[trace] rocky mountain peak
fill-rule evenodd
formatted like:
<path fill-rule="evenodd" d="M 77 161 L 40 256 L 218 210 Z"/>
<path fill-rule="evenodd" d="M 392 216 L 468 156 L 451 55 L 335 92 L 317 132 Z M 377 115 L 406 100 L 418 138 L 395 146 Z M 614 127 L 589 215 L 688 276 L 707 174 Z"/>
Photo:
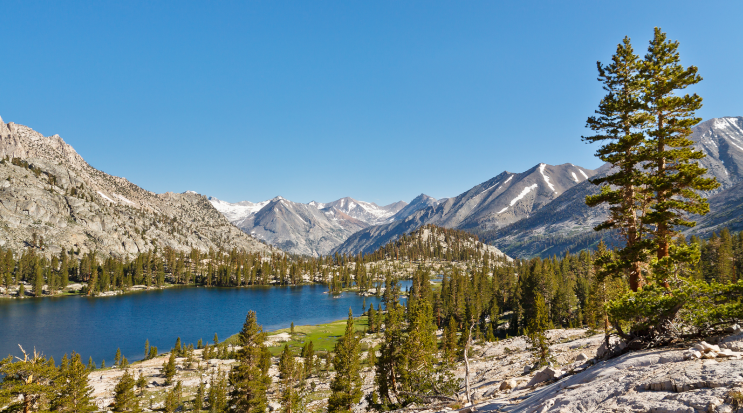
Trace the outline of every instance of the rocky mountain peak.
<path fill-rule="evenodd" d="M 0 246 L 17 251 L 30 246 L 38 248 L 46 255 L 57 254 L 63 250 L 96 251 L 105 256 L 127 257 L 159 247 L 169 247 L 181 251 L 237 248 L 252 252 L 261 251 L 270 252 L 269 247 L 255 240 L 232 225 L 202 195 L 169 193 L 158 195 L 140 188 L 124 178 L 109 175 L 90 166 L 73 148 L 57 135 L 46 137 L 26 126 L 0 122 L 0 198 L 0 219 L 7 225 L 0 230 Z M 44 239 L 44 246 L 32 245 L 33 234 Z"/>

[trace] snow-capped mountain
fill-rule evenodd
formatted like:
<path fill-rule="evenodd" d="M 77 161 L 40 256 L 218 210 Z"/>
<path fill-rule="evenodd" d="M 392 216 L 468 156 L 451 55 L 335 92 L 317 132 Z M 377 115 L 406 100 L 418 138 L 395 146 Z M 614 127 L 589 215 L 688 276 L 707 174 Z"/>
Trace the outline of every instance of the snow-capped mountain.
<path fill-rule="evenodd" d="M 231 203 L 220 200 L 214 197 L 209 197 L 208 199 L 216 209 L 220 212 L 231 222 L 239 221 L 257 212 L 271 201 L 265 201 L 257 203 L 253 203 L 249 201 L 243 201 L 236 203 Z"/>
<path fill-rule="evenodd" d="M 381 206 L 347 197 L 328 203 L 311 202 L 306 204 L 293 202 L 279 196 L 270 200 L 257 203 L 246 201 L 235 203 L 226 202 L 213 197 L 208 198 L 213 206 L 227 217 L 229 221 L 244 231 L 290 253 L 315 256 L 328 254 L 331 250 L 344 241 L 352 234 L 371 225 L 389 221 L 391 217 L 407 204 L 403 202 L 398 202 L 385 206 Z"/>
<path fill-rule="evenodd" d="M 333 208 L 370 225 L 375 225 L 387 222 L 399 211 L 407 205 L 405 202 L 401 201 L 385 206 L 379 206 L 374 203 L 359 201 L 349 197 L 345 197 L 336 201 L 324 204 L 313 201 L 308 204 L 314 206 L 319 209 Z"/>
<path fill-rule="evenodd" d="M 412 231 L 425 224 L 433 224 L 444 227 L 473 230 L 478 229 L 497 228 L 520 220 L 557 198 L 564 192 L 594 175 L 595 171 L 570 164 L 553 166 L 541 163 L 522 173 L 504 172 L 489 180 L 474 187 L 458 196 L 440 201 L 419 210 L 402 219 L 386 224 L 366 228 L 353 235 L 333 252 L 356 254 L 360 252 L 370 252 L 405 233 Z"/>
<path fill-rule="evenodd" d="M 594 232 L 592 228 L 606 216 L 606 207 L 588 208 L 584 201 L 587 195 L 597 193 L 599 189 L 588 180 L 595 175 L 608 173 L 608 165 L 592 170 L 568 163 L 554 166 L 541 163 L 522 173 L 504 172 L 455 197 L 438 200 L 422 194 L 407 204 L 401 202 L 382 207 L 350 198 L 343 198 L 330 203 L 297 204 L 286 201 L 278 203 L 273 200 L 255 204 L 246 201 L 232 204 L 211 198 L 213 205 L 243 230 L 291 252 L 315 255 L 337 252 L 353 254 L 371 251 L 426 224 L 432 224 L 471 231 L 513 256 L 551 255 L 593 246 L 602 238 L 611 243 L 610 234 Z M 711 211 L 708 216 L 695 218 L 699 224 L 685 233 L 703 235 L 726 226 L 743 226 L 743 219 L 739 218 L 743 193 L 743 117 L 725 117 L 708 120 L 695 127 L 692 137 L 696 148 L 708 155 L 701 163 L 722 184 L 721 188 L 704 195 L 710 198 Z"/>

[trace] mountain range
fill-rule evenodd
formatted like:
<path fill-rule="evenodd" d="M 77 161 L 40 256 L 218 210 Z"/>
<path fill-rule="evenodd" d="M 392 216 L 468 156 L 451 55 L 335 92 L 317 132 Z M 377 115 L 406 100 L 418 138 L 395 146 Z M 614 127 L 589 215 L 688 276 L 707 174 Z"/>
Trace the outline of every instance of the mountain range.
<path fill-rule="evenodd" d="M 353 234 L 367 227 L 400 219 L 401 213 L 412 213 L 428 204 L 430 196 L 417 203 L 398 202 L 385 206 L 381 206 L 347 197 L 328 203 L 311 202 L 306 204 L 289 201 L 280 196 L 270 200 L 257 203 L 247 201 L 229 203 L 210 196 L 209 200 L 213 206 L 227 217 L 234 225 L 253 236 L 290 253 L 313 256 L 326 255 Z"/>
<path fill-rule="evenodd" d="M 437 200 L 423 193 L 408 203 L 401 201 L 383 206 L 346 197 L 327 203 L 296 203 L 279 196 L 259 203 L 246 202 L 230 203 L 193 192 L 154 194 L 120 177 L 112 176 L 91 166 L 58 135 L 44 136 L 26 126 L 4 122 L 0 117 L 0 245 L 17 251 L 27 247 L 38 248 L 47 255 L 72 250 L 81 252 L 96 251 L 104 255 L 128 257 L 157 248 L 169 247 L 178 250 L 239 249 L 272 253 L 274 246 L 289 253 L 316 256 L 336 253 L 353 254 L 368 253 L 426 224 L 469 231 L 513 257 L 546 256 L 593 247 L 602 239 L 612 244 L 619 241 L 610 233 L 596 233 L 592 228 L 606 217 L 606 207 L 588 208 L 584 198 L 599 191 L 589 178 L 609 173 L 608 164 L 594 170 L 568 163 L 560 165 L 537 164 L 526 171 L 518 173 L 506 171 L 454 197 Z M 706 236 L 725 227 L 743 231 L 743 116 L 710 119 L 696 126 L 691 137 L 695 147 L 708 156 L 700 162 L 721 184 L 720 188 L 705 194 L 710 200 L 710 213 L 702 217 L 692 217 L 699 225 L 684 231 L 686 235 Z"/>
<path fill-rule="evenodd" d="M 349 254 L 368 253 L 426 224 L 466 230 L 479 235 L 483 241 L 496 246 L 508 254 L 517 257 L 545 256 L 594 247 L 602 239 L 611 245 L 621 242 L 610 232 L 597 233 L 592 229 L 608 214 L 605 206 L 590 208 L 585 205 L 585 196 L 599 192 L 598 187 L 590 182 L 590 178 L 608 173 L 610 169 L 608 164 L 593 170 L 568 163 L 556 166 L 540 163 L 521 173 L 506 171 L 454 197 L 438 200 L 422 194 L 407 204 L 400 202 L 383 207 L 346 198 L 327 204 L 296 204 L 285 200 L 279 205 L 273 200 L 255 204 L 247 202 L 230 204 L 211 198 L 212 204 L 240 228 L 288 251 L 302 254 L 319 255 L 336 252 Z M 697 227 L 684 231 L 688 235 L 706 235 L 725 226 L 743 230 L 742 206 L 743 188 L 743 117 L 724 117 L 709 120 L 696 126 L 691 137 L 695 148 L 704 152 L 708 156 L 700 162 L 722 185 L 719 189 L 703 194 L 710 199 L 711 211 L 707 216 L 694 218 L 698 221 Z M 320 217 L 313 220 L 306 219 L 309 213 Z M 352 204 L 356 209 L 353 214 L 347 206 Z M 295 216 L 306 217 L 298 221 Z M 235 212 L 244 205 L 241 213 Z"/>
<path fill-rule="evenodd" d="M 69 145 L 58 135 L 46 137 L 28 127 L 11 122 L 6 124 L 0 117 L 0 246 L 17 252 L 31 246 L 44 255 L 58 255 L 62 250 L 83 253 L 95 251 L 105 256 L 132 257 L 142 252 L 169 247 L 179 251 L 240 248 L 246 251 L 271 253 L 274 249 L 239 230 L 214 208 L 205 196 L 193 192 L 156 194 L 143 189 L 123 178 L 112 176 L 92 167 Z"/>
<path fill-rule="evenodd" d="M 608 210 L 604 207 L 589 208 L 584 201 L 586 196 L 598 193 L 599 188 L 588 181 L 573 187 L 549 204 L 522 220 L 498 229 L 476 231 L 482 240 L 498 247 L 509 255 L 521 257 L 546 256 L 593 247 L 602 239 L 611 244 L 621 242 L 610 234 L 594 232 L 593 227 L 605 219 Z M 708 170 L 707 175 L 715 177 L 721 185 L 718 189 L 704 194 L 710 201 L 710 213 L 705 216 L 691 217 L 697 222 L 697 226 L 685 230 L 683 234 L 705 236 L 724 227 L 743 229 L 741 222 L 743 196 L 743 117 L 725 117 L 708 120 L 696 126 L 690 138 L 695 142 L 694 147 L 708 155 L 699 163 Z M 599 176 L 610 171 L 609 165 L 604 165 L 596 171 Z"/>

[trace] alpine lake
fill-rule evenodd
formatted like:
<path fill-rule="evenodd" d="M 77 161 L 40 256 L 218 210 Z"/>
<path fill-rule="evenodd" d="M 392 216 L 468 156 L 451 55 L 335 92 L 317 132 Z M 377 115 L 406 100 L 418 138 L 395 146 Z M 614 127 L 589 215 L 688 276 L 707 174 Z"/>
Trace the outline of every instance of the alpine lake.
<path fill-rule="evenodd" d="M 70 296 L 0 300 L 0 358 L 22 355 L 19 345 L 30 354 L 35 350 L 59 362 L 64 354 L 79 353 L 85 363 L 91 356 L 98 366 L 105 360 L 107 365 L 112 365 L 117 347 L 130 362 L 143 359 L 146 339 L 161 352 L 170 351 L 179 336 L 183 343 L 196 345 L 199 339 L 212 344 L 215 332 L 221 341 L 239 332 L 249 310 L 255 311 L 259 322 L 266 331 L 288 328 L 292 322 L 296 325 L 314 325 L 347 318 L 349 307 L 357 317 L 373 303 L 377 308 L 381 301 L 380 297 L 364 297 L 352 292 L 330 295 L 325 285 L 314 285 L 235 288 L 176 287 L 101 297 Z M 402 292 L 411 285 L 411 281 L 400 281 Z"/>

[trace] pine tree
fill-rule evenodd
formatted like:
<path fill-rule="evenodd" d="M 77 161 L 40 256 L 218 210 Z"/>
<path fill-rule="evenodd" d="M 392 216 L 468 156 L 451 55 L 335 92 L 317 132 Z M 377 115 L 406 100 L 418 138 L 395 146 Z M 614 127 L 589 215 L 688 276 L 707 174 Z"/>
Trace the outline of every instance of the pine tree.
<path fill-rule="evenodd" d="M 173 350 L 177 355 L 177 356 L 181 356 L 183 352 L 183 348 L 182 346 L 180 337 L 178 337 Z"/>
<path fill-rule="evenodd" d="M 136 386 L 140 396 L 144 393 L 144 389 L 145 389 L 147 385 L 147 381 L 144 375 L 144 373 L 140 373 L 139 377 L 137 379 L 135 384 Z"/>
<path fill-rule="evenodd" d="M 135 385 L 135 380 L 126 369 L 124 373 L 114 389 L 114 405 L 113 412 L 132 412 L 137 413 L 141 411 L 134 389 Z"/>
<path fill-rule="evenodd" d="M 229 381 L 232 387 L 230 395 L 229 412 L 235 412 L 264 413 L 267 407 L 266 391 L 271 381 L 268 375 L 268 367 L 265 363 L 265 334 L 257 322 L 255 311 L 249 311 L 242 329 L 238 336 L 239 343 L 242 347 L 237 355 L 237 363 L 230 372 Z"/>
<path fill-rule="evenodd" d="M 171 351 L 170 355 L 167 362 L 163 367 L 162 371 L 166 379 L 166 384 L 171 384 L 172 380 L 176 373 L 176 359 L 175 352 Z"/>
<path fill-rule="evenodd" d="M 629 38 L 625 37 L 622 43 L 618 45 L 611 64 L 605 66 L 597 62 L 599 80 L 608 93 L 601 101 L 595 115 L 587 119 L 587 126 L 599 134 L 582 138 L 589 143 L 606 142 L 595 155 L 615 168 L 610 174 L 590 181 L 597 185 L 602 185 L 600 194 L 586 197 L 586 204 L 592 207 L 603 204 L 609 204 L 609 218 L 595 228 L 595 230 L 618 229 L 626 243 L 618 255 L 618 259 L 605 263 L 605 273 L 618 276 L 622 271 L 628 271 L 630 284 L 635 292 L 644 283 L 641 268 L 647 246 L 643 239 L 645 230 L 640 220 L 647 208 L 648 194 L 645 190 L 647 175 L 639 166 L 642 161 L 645 138 L 642 129 L 648 121 L 648 115 L 643 111 L 642 94 L 642 80 L 639 75 L 641 64 L 639 57 L 635 55 Z"/>
<path fill-rule="evenodd" d="M 428 298 L 423 296 L 416 299 L 409 310 L 409 319 L 406 338 L 403 347 L 402 359 L 404 360 L 399 376 L 399 382 L 402 390 L 400 394 L 404 404 L 423 401 L 422 395 L 441 394 L 437 381 L 441 376 L 437 370 L 438 360 L 436 356 L 437 352 L 436 329 L 434 324 L 432 307 Z M 426 279 L 426 283 L 430 285 Z"/>
<path fill-rule="evenodd" d="M 362 382 L 360 374 L 360 342 L 355 331 L 352 310 L 349 308 L 349 314 L 345 331 L 344 336 L 339 339 L 335 346 L 334 351 L 335 355 L 333 359 L 333 364 L 336 374 L 330 385 L 332 393 L 328 400 L 328 413 L 345 412 L 351 412 L 352 405 L 359 402 L 362 396 L 361 386 Z"/>
<path fill-rule="evenodd" d="M 202 411 L 204 407 L 204 403 L 205 389 L 204 383 L 200 381 L 195 396 L 193 404 L 193 410 L 198 413 Z"/>
<path fill-rule="evenodd" d="M 297 368 L 294 357 L 289 348 L 288 344 L 286 344 L 280 357 L 279 368 L 281 383 L 281 398 L 282 412 L 287 413 L 293 413 L 299 411 L 301 398 L 300 392 L 295 389 L 301 372 Z"/>
<path fill-rule="evenodd" d="M 210 413 L 217 413 L 225 411 L 228 405 L 227 392 L 227 380 L 223 372 L 220 373 L 217 379 L 212 378 L 212 384 L 209 390 L 209 399 L 210 403 L 209 410 Z M 230 406 L 230 408 L 234 408 L 234 406 Z"/>
<path fill-rule="evenodd" d="M 549 348 L 549 342 L 544 332 L 549 328 L 549 320 L 544 298 L 540 295 L 535 296 L 534 313 L 530 319 L 526 327 L 526 332 L 532 347 L 534 355 L 540 365 L 546 365 L 549 361 L 550 357 Z"/>
<path fill-rule="evenodd" d="M 449 363 L 454 362 L 457 352 L 457 324 L 453 316 L 451 316 L 445 328 L 444 333 L 443 349 L 444 359 Z"/>
<path fill-rule="evenodd" d="M 375 376 L 375 380 L 380 401 L 384 405 L 391 405 L 397 401 L 392 399 L 393 395 L 397 393 L 396 384 L 396 380 L 404 360 L 402 360 L 403 337 L 403 307 L 391 300 L 385 318 L 384 338 L 381 344 L 380 351 L 380 356 L 377 361 Z"/>
<path fill-rule="evenodd" d="M 304 377 L 308 377 L 312 374 L 314 363 L 314 346 L 313 341 L 308 341 L 303 348 L 302 353 L 304 369 Z"/>
<path fill-rule="evenodd" d="M 117 348 L 117 349 L 114 360 L 114 364 L 115 366 L 119 366 L 121 361 L 121 353 L 120 348 Z"/>
<path fill-rule="evenodd" d="M 144 350 L 144 354 L 145 360 L 149 359 L 150 358 L 149 356 L 150 346 L 149 341 L 150 340 L 146 339 Z"/>
<path fill-rule="evenodd" d="M 670 247 L 679 227 L 693 227 L 695 223 L 684 218 L 684 214 L 705 215 L 709 210 L 708 201 L 696 192 L 702 190 L 708 191 L 720 187 L 715 178 L 704 178 L 706 171 L 697 162 L 705 157 L 705 153 L 692 149 L 693 142 L 690 138 L 692 128 L 702 120 L 695 117 L 695 113 L 702 105 L 702 98 L 696 94 L 679 96 L 675 93 L 703 80 L 697 73 L 698 69 L 694 65 L 685 68 L 681 65 L 678 50 L 678 42 L 667 40 L 666 34 L 656 27 L 641 69 L 644 91 L 644 108 L 651 117 L 647 133 L 648 139 L 643 159 L 649 163 L 648 189 L 653 193 L 651 209 L 643 218 L 644 223 L 651 226 L 657 262 L 656 271 L 663 282 L 671 277 L 675 263 L 689 261 L 693 256 L 682 248 L 673 252 Z"/>
<path fill-rule="evenodd" d="M 173 413 L 177 410 L 181 403 L 182 383 L 181 381 L 178 381 L 176 385 L 166 395 L 164 406 L 164 411 L 167 413 Z"/>
<path fill-rule="evenodd" d="M 34 286 L 33 292 L 35 297 L 41 297 L 43 294 L 43 288 L 44 282 L 43 271 L 40 261 L 36 265 L 35 277 Z"/>
<path fill-rule="evenodd" d="M 65 359 L 60 367 L 60 374 L 57 380 L 59 383 L 59 390 L 56 396 L 51 403 L 52 410 L 56 411 L 74 413 L 82 413 L 96 411 L 98 407 L 93 404 L 91 395 L 93 390 L 88 381 L 88 372 L 85 366 L 82 362 L 79 354 L 73 353 L 69 364 Z"/>
<path fill-rule="evenodd" d="M 36 353 L 29 355 L 21 348 L 24 354 L 24 359 L 13 362 L 13 356 L 0 360 L 0 375 L 3 379 L 0 383 L 0 405 L 9 411 L 22 411 L 26 413 L 47 410 L 49 403 L 58 391 L 55 382 L 59 371 L 41 355 Z"/>
<path fill-rule="evenodd" d="M 368 315 L 368 331 L 369 333 L 373 333 L 377 331 L 376 324 L 376 311 L 374 307 L 374 304 L 372 303 L 369 308 Z"/>

